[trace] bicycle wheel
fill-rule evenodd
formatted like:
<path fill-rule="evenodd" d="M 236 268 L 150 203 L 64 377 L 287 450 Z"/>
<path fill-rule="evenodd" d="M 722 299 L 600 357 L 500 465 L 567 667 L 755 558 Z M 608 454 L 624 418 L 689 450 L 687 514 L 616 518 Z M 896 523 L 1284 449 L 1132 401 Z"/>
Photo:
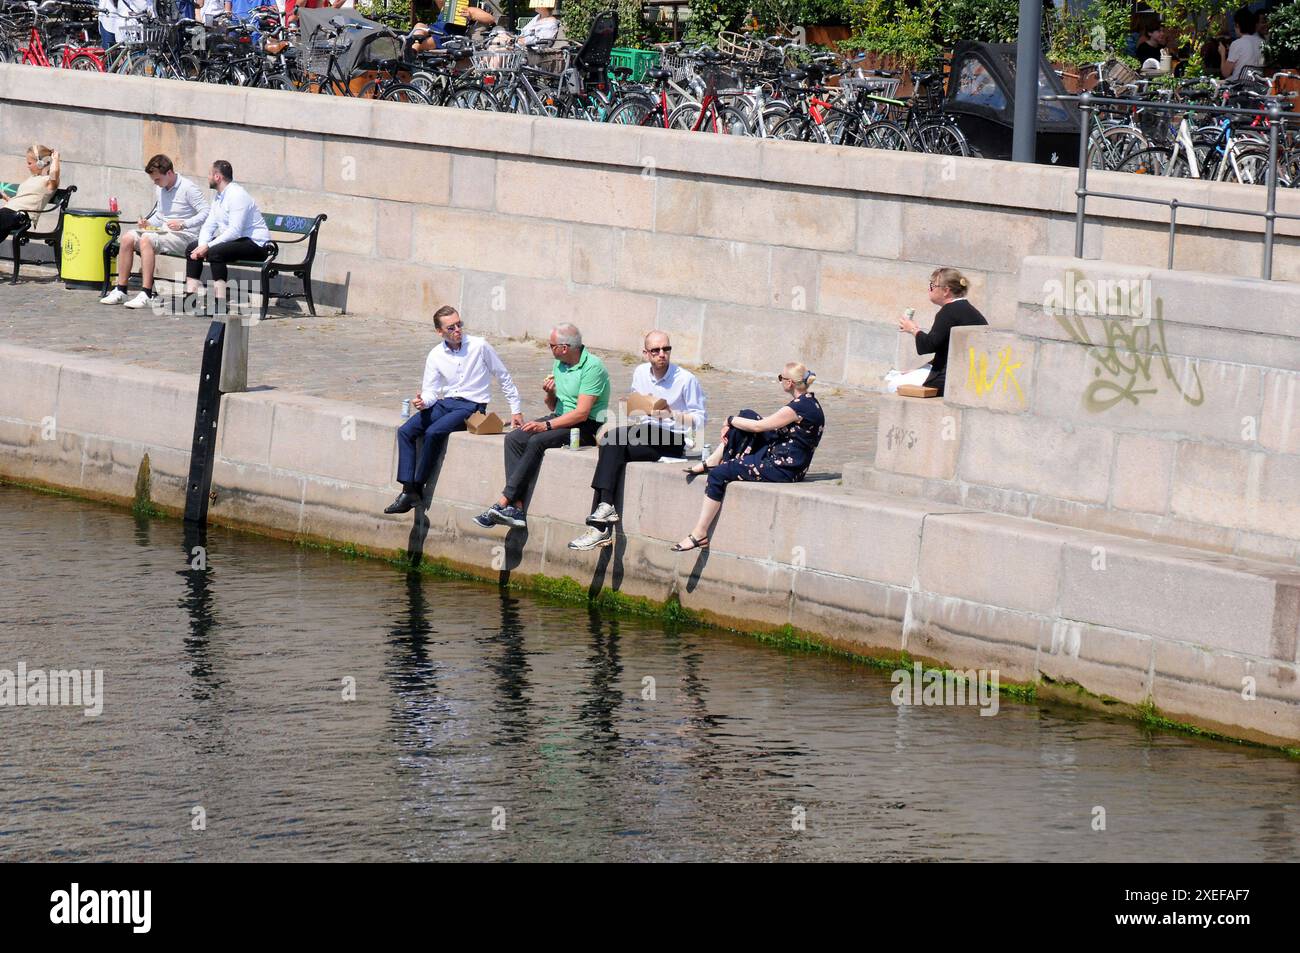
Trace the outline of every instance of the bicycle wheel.
<path fill-rule="evenodd" d="M 96 72 L 103 72 L 103 68 L 99 61 L 91 55 L 86 53 L 81 53 L 72 57 L 68 64 L 68 69 L 81 71 Z"/>
<path fill-rule="evenodd" d="M 646 125 L 663 125 L 663 116 L 658 103 L 648 97 L 630 97 L 623 100 L 611 113 L 606 121 L 611 124 L 641 126 Z"/>
<path fill-rule="evenodd" d="M 801 115 L 791 115 L 777 123 L 769 132 L 769 138 L 777 140 L 810 142 L 814 140 L 813 124 L 807 116 Z"/>
<path fill-rule="evenodd" d="M 461 85 L 451 94 L 447 105 L 458 108 L 497 112 L 501 111 L 501 106 L 491 90 L 477 82 Z"/>
<path fill-rule="evenodd" d="M 770 102 L 762 109 L 760 117 L 756 117 L 750 129 L 750 135 L 765 138 L 770 137 L 771 131 L 776 125 L 791 114 L 790 106 L 783 102 Z"/>
<path fill-rule="evenodd" d="M 1168 152 L 1163 149 L 1153 147 L 1134 153 L 1127 157 L 1115 171 L 1146 175 L 1158 176 L 1165 175 L 1170 162 Z"/>
<path fill-rule="evenodd" d="M 887 120 L 882 120 L 866 125 L 861 134 L 861 145 L 866 148 L 883 149 L 898 151 L 910 151 L 911 144 L 904 129 L 897 124 Z"/>
<path fill-rule="evenodd" d="M 1135 128 L 1127 126 L 1112 126 L 1099 133 L 1095 132 L 1089 140 L 1087 161 L 1089 169 L 1104 170 L 1115 170 L 1121 166 L 1128 157 L 1152 146 L 1145 135 Z"/>
<path fill-rule="evenodd" d="M 1270 167 L 1268 150 L 1255 144 L 1243 144 L 1233 148 L 1225 161 L 1226 169 L 1225 180 L 1243 184 L 1266 185 Z M 1279 185 L 1282 180 L 1279 175 Z"/>
<path fill-rule="evenodd" d="M 930 154 L 966 157 L 970 155 L 970 149 L 965 137 L 955 125 L 945 122 L 931 122 L 920 127 L 917 132 L 917 143 L 922 151 Z"/>
<path fill-rule="evenodd" d="M 687 131 L 698 131 L 712 133 L 745 136 L 748 132 L 748 128 L 742 113 L 732 107 L 714 102 L 701 122 L 701 105 L 696 103 L 688 102 L 681 105 L 670 114 L 668 121 L 670 128 Z"/>
<path fill-rule="evenodd" d="M 389 85 L 380 93 L 379 98 L 385 102 L 398 102 L 425 105 L 431 105 L 430 99 L 414 85 L 402 83 L 394 83 Z"/>

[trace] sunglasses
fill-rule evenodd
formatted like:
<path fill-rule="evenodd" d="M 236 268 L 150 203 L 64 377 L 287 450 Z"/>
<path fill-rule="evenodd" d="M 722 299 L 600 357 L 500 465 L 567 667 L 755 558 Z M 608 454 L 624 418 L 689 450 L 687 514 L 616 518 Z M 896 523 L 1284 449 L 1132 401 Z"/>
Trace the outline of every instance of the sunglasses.
<path fill-rule="evenodd" d="M 672 346 L 664 346 L 662 347 L 652 347 L 646 349 L 646 353 L 653 354 L 663 353 L 668 355 L 672 350 Z"/>
<path fill-rule="evenodd" d="M 566 349 L 570 346 L 566 344 L 549 344 L 549 346 L 553 351 L 561 349 Z"/>
<path fill-rule="evenodd" d="M 456 322 L 458 323 L 444 325 L 442 329 L 444 331 L 452 331 L 459 330 L 463 328 L 463 322 Z"/>

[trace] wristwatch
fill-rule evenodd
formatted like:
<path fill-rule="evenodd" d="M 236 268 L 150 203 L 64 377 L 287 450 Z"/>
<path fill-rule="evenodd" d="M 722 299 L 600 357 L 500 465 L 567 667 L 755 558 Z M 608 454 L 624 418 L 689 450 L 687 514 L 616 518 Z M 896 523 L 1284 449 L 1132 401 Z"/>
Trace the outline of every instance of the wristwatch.
<path fill-rule="evenodd" d="M 545 421 L 546 425 L 546 430 L 549 431 L 553 430 L 551 420 Z"/>

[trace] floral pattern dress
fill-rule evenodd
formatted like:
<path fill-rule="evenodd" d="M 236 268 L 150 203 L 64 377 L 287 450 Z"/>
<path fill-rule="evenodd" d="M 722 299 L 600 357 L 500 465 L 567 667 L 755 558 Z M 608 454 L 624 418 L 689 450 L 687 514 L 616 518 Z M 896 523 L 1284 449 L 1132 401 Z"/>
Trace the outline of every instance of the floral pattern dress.
<path fill-rule="evenodd" d="M 752 452 L 726 461 L 710 470 L 706 496 L 721 501 L 727 482 L 799 482 L 804 479 L 825 428 L 824 413 L 813 392 L 808 392 L 792 399 L 788 405 L 797 415 L 794 422 L 762 436 L 767 436 L 768 440 Z"/>

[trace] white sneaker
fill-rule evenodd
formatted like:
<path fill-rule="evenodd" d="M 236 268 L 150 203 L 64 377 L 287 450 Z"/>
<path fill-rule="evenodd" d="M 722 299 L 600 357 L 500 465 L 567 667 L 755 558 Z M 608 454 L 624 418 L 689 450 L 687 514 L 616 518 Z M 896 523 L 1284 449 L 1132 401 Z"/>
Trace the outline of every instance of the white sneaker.
<path fill-rule="evenodd" d="M 131 309 L 141 309 L 149 307 L 152 301 L 151 297 L 142 290 L 133 298 L 125 303 L 124 307 Z"/>
<path fill-rule="evenodd" d="M 599 523 L 613 523 L 619 521 L 619 515 L 613 505 L 608 503 L 600 503 L 587 519 L 588 524 Z"/>
<path fill-rule="evenodd" d="M 127 300 L 127 294 L 115 287 L 108 293 L 108 294 L 100 299 L 99 303 L 105 305 L 117 305 L 122 303 Z"/>
<path fill-rule="evenodd" d="M 614 538 L 613 527 L 607 527 L 603 530 L 593 527 L 580 537 L 570 542 L 567 548 L 577 551 L 588 551 L 612 544 Z"/>

